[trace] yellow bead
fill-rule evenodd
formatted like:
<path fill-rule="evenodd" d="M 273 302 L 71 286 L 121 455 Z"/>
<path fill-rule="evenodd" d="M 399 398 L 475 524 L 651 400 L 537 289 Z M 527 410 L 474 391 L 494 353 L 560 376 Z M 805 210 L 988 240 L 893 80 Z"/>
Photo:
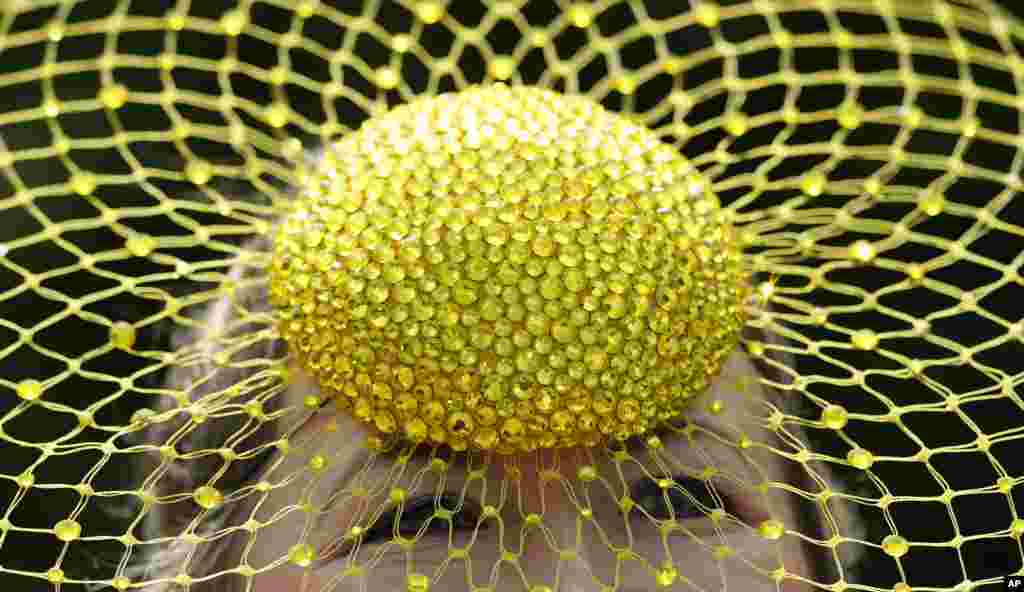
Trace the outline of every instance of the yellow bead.
<path fill-rule="evenodd" d="M 879 343 L 879 338 L 873 331 L 866 329 L 854 332 L 851 338 L 852 343 L 859 349 L 868 350 L 875 349 Z"/>
<path fill-rule="evenodd" d="M 146 408 L 142 408 L 133 413 L 130 419 L 130 424 L 143 424 L 148 423 L 155 413 L 152 409 Z"/>
<path fill-rule="evenodd" d="M 637 83 L 635 79 L 631 76 L 620 76 L 615 82 L 615 87 L 621 94 L 628 95 L 632 94 L 636 91 Z"/>
<path fill-rule="evenodd" d="M 598 477 L 596 468 L 590 465 L 584 465 L 578 469 L 577 473 L 578 477 L 581 481 L 588 482 L 594 481 Z"/>
<path fill-rule="evenodd" d="M 397 424 L 392 413 L 385 411 L 379 411 L 374 416 L 374 423 L 378 430 L 384 433 L 393 433 L 397 428 Z"/>
<path fill-rule="evenodd" d="M 820 172 L 814 172 L 805 176 L 801 183 L 801 188 L 803 192 L 809 196 L 814 197 L 820 196 L 823 193 L 827 180 L 824 174 Z"/>
<path fill-rule="evenodd" d="M 863 115 L 861 109 L 855 104 L 847 104 L 841 106 L 837 114 L 837 119 L 841 126 L 847 129 L 854 129 L 860 126 Z"/>
<path fill-rule="evenodd" d="M 848 462 L 853 466 L 859 469 L 865 470 L 871 467 L 874 462 L 874 457 L 869 451 L 859 448 L 855 448 L 848 452 L 847 457 Z"/>
<path fill-rule="evenodd" d="M 426 575 L 413 573 L 407 576 L 407 592 L 428 592 L 430 587 L 430 579 Z"/>
<path fill-rule="evenodd" d="M 23 488 L 29 488 L 35 483 L 35 479 L 33 473 L 29 472 L 22 472 L 15 480 L 18 485 Z"/>
<path fill-rule="evenodd" d="M 859 240 L 850 245 L 850 256 L 855 260 L 864 263 L 871 261 L 875 257 L 876 253 L 874 246 L 866 240 Z"/>
<path fill-rule="evenodd" d="M 730 134 L 734 136 L 740 136 L 746 133 L 749 128 L 749 122 L 746 116 L 740 113 L 731 113 L 724 119 L 724 129 Z"/>
<path fill-rule="evenodd" d="M 763 537 L 770 540 L 776 540 L 782 537 L 785 531 L 785 527 L 780 521 L 772 519 L 762 521 L 758 527 L 759 534 Z"/>
<path fill-rule="evenodd" d="M 52 583 L 58 584 L 64 582 L 65 578 L 65 575 L 62 569 L 56 568 L 51 568 L 46 572 L 46 576 L 48 580 Z"/>
<path fill-rule="evenodd" d="M 280 86 L 287 82 L 288 74 L 288 69 L 281 67 L 276 67 L 271 70 L 268 78 L 272 84 Z"/>
<path fill-rule="evenodd" d="M 912 588 L 907 584 L 903 582 L 900 582 L 893 586 L 893 592 L 912 592 Z"/>
<path fill-rule="evenodd" d="M 426 24 L 433 24 L 438 22 L 444 14 L 444 7 L 440 2 L 433 0 L 417 2 L 415 10 L 416 15 L 420 20 Z"/>
<path fill-rule="evenodd" d="M 393 68 L 387 67 L 382 67 L 375 72 L 376 85 L 383 89 L 393 89 L 397 87 L 400 79 L 398 73 Z"/>
<path fill-rule="evenodd" d="M 55 536 L 62 541 L 69 542 L 78 539 L 81 534 L 81 526 L 77 521 L 66 519 L 56 523 L 53 529 Z"/>
<path fill-rule="evenodd" d="M 308 464 L 311 470 L 315 472 L 320 472 L 324 470 L 327 466 L 327 460 L 324 456 L 317 454 L 310 458 Z"/>
<path fill-rule="evenodd" d="M 489 450 L 495 447 L 498 441 L 499 435 L 497 431 L 491 428 L 483 428 L 476 433 L 472 440 L 476 447 L 482 450 Z"/>
<path fill-rule="evenodd" d="M 78 194 L 84 196 L 90 195 L 95 189 L 97 185 L 97 180 L 93 174 L 86 172 L 81 172 L 72 176 L 70 183 L 73 190 Z"/>
<path fill-rule="evenodd" d="M 124 105 L 129 97 L 127 87 L 117 84 L 112 86 L 104 88 L 100 94 L 100 101 L 107 107 L 111 109 L 118 109 Z"/>
<path fill-rule="evenodd" d="M 132 583 L 128 577 L 122 576 L 117 576 L 111 581 L 111 585 L 114 589 L 123 591 L 131 587 Z"/>
<path fill-rule="evenodd" d="M 566 13 L 569 21 L 573 26 L 580 28 L 586 28 L 592 23 L 593 15 L 590 7 L 587 3 L 581 2 L 576 2 L 570 5 Z"/>
<path fill-rule="evenodd" d="M 399 34 L 392 37 L 391 46 L 394 51 L 398 53 L 403 53 L 408 51 L 412 48 L 413 40 L 411 36 L 403 34 Z"/>
<path fill-rule="evenodd" d="M 523 435 L 524 431 L 523 423 L 519 419 L 513 418 L 509 418 L 502 424 L 501 433 L 504 440 L 512 442 L 516 440 Z"/>
<path fill-rule="evenodd" d="M 656 582 L 659 587 L 672 587 L 678 578 L 678 571 L 673 566 L 666 566 L 658 571 L 656 577 Z"/>
<path fill-rule="evenodd" d="M 1010 532 L 1012 536 L 1017 537 L 1021 537 L 1024 533 L 1024 519 L 1016 518 L 1011 523 L 1010 528 Z"/>
<path fill-rule="evenodd" d="M 166 18 L 166 24 L 169 30 L 178 31 L 183 29 L 187 22 L 185 15 L 178 13 L 171 13 Z"/>
<path fill-rule="evenodd" d="M 247 15 L 242 10 L 230 10 L 223 15 L 220 21 L 221 26 L 227 35 L 232 36 L 237 36 L 242 32 L 248 21 Z"/>
<path fill-rule="evenodd" d="M 265 118 L 268 124 L 275 128 L 279 128 L 283 127 L 287 124 L 290 111 L 287 105 L 279 103 L 274 103 L 265 110 Z"/>
<path fill-rule="evenodd" d="M 694 15 L 697 22 L 702 25 L 709 28 L 714 27 L 719 24 L 720 18 L 720 12 L 714 0 L 701 0 L 694 10 Z"/>
<path fill-rule="evenodd" d="M 187 178 L 193 183 L 197 185 L 205 185 L 212 177 L 213 172 L 212 167 L 206 160 L 192 160 L 186 165 L 185 172 Z"/>
<path fill-rule="evenodd" d="M 556 245 L 554 241 L 547 237 L 538 237 L 533 243 L 532 247 L 535 254 L 541 257 L 550 257 L 555 253 Z"/>
<path fill-rule="evenodd" d="M 827 427 L 834 430 L 839 430 L 846 426 L 848 419 L 847 411 L 842 407 L 838 405 L 829 405 L 823 409 L 821 416 L 821 422 Z"/>
<path fill-rule="evenodd" d="M 156 241 L 152 236 L 135 236 L 127 240 L 125 245 L 127 250 L 133 255 L 137 257 L 145 257 L 152 253 L 157 246 Z"/>
<path fill-rule="evenodd" d="M 423 420 L 419 418 L 414 418 L 405 423 L 404 429 L 405 434 L 411 441 L 418 442 L 424 440 L 429 432 L 429 428 Z"/>
<path fill-rule="evenodd" d="M 920 109 L 911 107 L 913 108 L 907 108 L 902 110 L 902 114 L 904 121 L 908 127 L 913 128 L 919 127 L 923 121 L 924 115 Z"/>
<path fill-rule="evenodd" d="M 296 138 L 289 138 L 282 143 L 281 150 L 282 155 L 290 160 L 294 160 L 302 153 L 303 147 L 301 141 Z"/>
<path fill-rule="evenodd" d="M 945 200 L 944 195 L 929 191 L 920 197 L 919 208 L 929 216 L 935 216 L 941 213 L 945 207 Z"/>
<path fill-rule="evenodd" d="M 516 64 L 514 60 L 507 56 L 498 56 L 491 60 L 488 66 L 491 76 L 498 80 L 506 80 L 512 76 L 515 72 Z"/>
<path fill-rule="evenodd" d="M 199 506 L 205 509 L 212 509 L 218 506 L 222 503 L 223 499 L 221 492 L 214 488 L 209 486 L 202 486 L 193 491 L 193 499 Z"/>
<path fill-rule="evenodd" d="M 136 337 L 136 333 L 134 328 L 130 323 L 124 322 L 115 322 L 110 329 L 110 342 L 117 348 L 125 350 L 131 350 L 135 343 Z"/>
<path fill-rule="evenodd" d="M 885 553 L 895 558 L 899 558 L 907 553 L 909 549 L 909 544 L 904 538 L 898 535 L 887 535 L 882 542 L 882 548 Z"/>
<path fill-rule="evenodd" d="M 50 40 L 54 42 L 60 41 L 64 36 L 64 29 L 61 25 L 57 23 L 53 23 L 47 27 L 47 35 Z"/>
<path fill-rule="evenodd" d="M 316 557 L 316 552 L 309 544 L 301 543 L 291 547 L 288 554 L 288 558 L 290 562 L 300 567 L 308 567 Z"/>
<path fill-rule="evenodd" d="M 39 398 L 43 391 L 42 385 L 39 381 L 32 379 L 27 379 L 18 383 L 16 387 L 16 392 L 18 397 L 26 401 L 33 401 Z"/>

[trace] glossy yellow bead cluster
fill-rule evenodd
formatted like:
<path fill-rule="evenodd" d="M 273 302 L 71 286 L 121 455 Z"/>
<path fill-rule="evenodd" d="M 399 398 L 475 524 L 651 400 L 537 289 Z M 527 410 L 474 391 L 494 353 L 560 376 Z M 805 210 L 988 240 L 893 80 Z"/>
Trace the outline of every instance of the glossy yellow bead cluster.
<path fill-rule="evenodd" d="M 695 168 L 652 132 L 608 111 L 589 99 L 528 87 L 509 87 L 499 84 L 414 101 L 373 119 L 330 148 L 277 232 L 271 274 L 271 297 L 280 315 L 280 330 L 298 361 L 355 417 L 383 432 L 462 448 L 491 449 L 506 453 L 545 447 L 598 444 L 607 438 L 629 438 L 680 414 L 687 401 L 705 389 L 738 341 L 750 288 L 729 218 Z"/>

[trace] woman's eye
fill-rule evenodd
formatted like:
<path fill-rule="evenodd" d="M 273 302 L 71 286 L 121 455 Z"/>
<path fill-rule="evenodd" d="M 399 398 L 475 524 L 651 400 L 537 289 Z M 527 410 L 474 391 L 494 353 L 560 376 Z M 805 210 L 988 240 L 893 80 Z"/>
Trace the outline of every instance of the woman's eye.
<path fill-rule="evenodd" d="M 705 482 L 699 479 L 683 476 L 674 478 L 670 487 L 662 487 L 664 483 L 654 479 L 643 479 L 634 486 L 632 497 L 651 517 L 659 520 L 696 518 L 708 515 L 708 510 L 703 508 L 713 509 L 721 507 L 711 494 Z M 689 495 L 680 490 L 685 490 Z"/>
<path fill-rule="evenodd" d="M 434 495 L 425 495 L 414 499 L 407 503 L 398 519 L 397 531 L 403 536 L 408 537 L 417 535 L 426 523 L 426 533 L 437 532 L 447 532 L 449 520 L 453 530 L 469 530 L 476 527 L 480 514 L 472 500 L 464 500 L 461 505 L 458 496 L 443 494 L 439 499 Z M 390 539 L 394 531 L 397 508 L 381 515 L 373 525 L 366 530 L 362 538 L 362 544 L 368 544 Z M 438 516 L 438 513 L 450 512 L 450 519 L 446 520 Z"/>

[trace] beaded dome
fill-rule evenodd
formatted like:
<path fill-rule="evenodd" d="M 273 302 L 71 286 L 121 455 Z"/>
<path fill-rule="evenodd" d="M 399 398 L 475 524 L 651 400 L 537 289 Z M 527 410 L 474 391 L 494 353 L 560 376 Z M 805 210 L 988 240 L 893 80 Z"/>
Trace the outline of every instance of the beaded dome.
<path fill-rule="evenodd" d="M 360 130 L 332 146 L 278 231 L 271 276 L 271 299 L 280 309 L 282 335 L 323 388 L 359 418 L 385 433 L 400 432 L 412 440 L 503 451 L 597 443 L 610 435 L 622 441 L 679 415 L 683 405 L 710 384 L 739 340 L 748 290 L 739 247 L 727 217 L 696 168 L 654 134 L 586 99 L 534 88 L 497 85 L 417 100 L 366 122 Z"/>

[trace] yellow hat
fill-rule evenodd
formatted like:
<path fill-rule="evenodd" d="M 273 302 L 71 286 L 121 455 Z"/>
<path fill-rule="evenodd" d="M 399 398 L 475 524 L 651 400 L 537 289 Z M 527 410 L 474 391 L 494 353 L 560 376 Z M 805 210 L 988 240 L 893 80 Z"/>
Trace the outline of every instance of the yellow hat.
<path fill-rule="evenodd" d="M 171 3 L 18 1 L 0 4 L 0 301 L 1 481 L 0 580 L 33 590 L 379 590 L 497 592 L 680 590 L 973 591 L 1022 573 L 1020 340 L 1022 152 L 1024 24 L 995 1 L 783 0 L 660 2 L 435 1 Z"/>

